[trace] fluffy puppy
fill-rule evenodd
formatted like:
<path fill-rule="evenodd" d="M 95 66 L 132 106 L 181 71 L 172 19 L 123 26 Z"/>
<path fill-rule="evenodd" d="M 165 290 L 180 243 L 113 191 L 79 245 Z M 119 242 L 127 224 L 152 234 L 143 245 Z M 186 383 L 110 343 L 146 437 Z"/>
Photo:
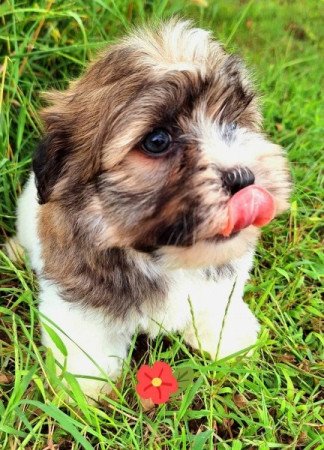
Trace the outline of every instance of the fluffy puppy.
<path fill-rule="evenodd" d="M 261 116 L 257 100 L 244 65 L 237 57 L 227 55 L 219 43 L 212 39 L 209 32 L 192 27 L 190 23 L 173 20 L 153 29 L 140 29 L 109 48 L 64 92 L 51 92 L 47 96 L 50 105 L 41 112 L 45 127 L 44 136 L 34 156 L 32 173 L 18 204 L 18 239 L 28 252 L 40 283 L 39 306 L 42 321 L 59 333 L 67 349 L 66 370 L 81 376 L 80 383 L 86 394 L 96 398 L 102 389 L 109 390 L 107 379 L 115 379 L 119 373 L 133 334 L 137 329 L 155 337 L 158 332 L 179 332 L 189 345 L 206 351 L 214 358 L 229 355 L 255 343 L 259 328 L 258 322 L 242 299 L 243 288 L 248 276 L 259 231 L 255 224 L 264 223 L 287 208 L 290 184 L 286 160 L 281 148 L 271 143 L 261 131 Z M 43 343 L 52 349 L 57 360 L 63 365 L 64 358 L 43 328 Z M 253 200 L 255 192 L 261 192 L 261 205 Z M 260 216 L 270 208 L 270 216 L 264 221 Z M 229 219 L 235 222 L 228 228 Z"/>

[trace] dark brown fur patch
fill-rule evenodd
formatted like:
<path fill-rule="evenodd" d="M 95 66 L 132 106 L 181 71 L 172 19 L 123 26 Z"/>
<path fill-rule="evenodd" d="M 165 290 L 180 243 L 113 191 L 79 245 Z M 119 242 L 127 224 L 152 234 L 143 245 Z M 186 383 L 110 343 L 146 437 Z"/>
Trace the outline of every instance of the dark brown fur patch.
<path fill-rule="evenodd" d="M 64 214 L 60 207 L 52 203 L 42 206 L 40 220 L 40 234 L 43 245 L 43 257 L 45 262 L 44 273 L 46 278 L 59 284 L 62 296 L 65 300 L 96 308 L 101 308 L 112 317 L 122 318 L 135 311 L 141 314 L 141 306 L 146 301 L 157 303 L 167 296 L 168 286 L 166 277 L 149 270 L 151 257 L 146 255 L 120 248 L 110 248 L 99 250 L 83 236 L 79 236 L 69 214 Z M 147 274 L 143 269 L 143 265 L 147 265 Z M 66 221 L 61 222 L 64 216 Z"/>

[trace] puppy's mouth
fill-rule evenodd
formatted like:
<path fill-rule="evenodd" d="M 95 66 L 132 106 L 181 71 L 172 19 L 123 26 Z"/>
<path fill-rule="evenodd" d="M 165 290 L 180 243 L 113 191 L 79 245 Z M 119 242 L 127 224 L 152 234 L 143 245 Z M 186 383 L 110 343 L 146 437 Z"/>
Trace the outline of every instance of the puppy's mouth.
<path fill-rule="evenodd" d="M 168 225 L 167 229 L 162 229 L 163 232 L 159 235 L 155 235 L 151 245 L 138 244 L 135 248 L 139 249 L 148 248 L 158 248 L 166 246 L 186 247 L 190 247 L 201 241 L 209 242 L 214 244 L 226 242 L 233 239 L 243 230 L 251 225 L 261 227 L 269 223 L 274 217 L 276 212 L 275 201 L 272 195 L 265 189 L 256 185 L 250 185 L 234 194 L 229 200 L 224 211 L 224 225 L 220 227 L 219 222 L 206 233 L 198 234 L 197 239 L 193 241 L 193 233 L 185 234 L 182 226 L 178 231 L 176 225 Z"/>

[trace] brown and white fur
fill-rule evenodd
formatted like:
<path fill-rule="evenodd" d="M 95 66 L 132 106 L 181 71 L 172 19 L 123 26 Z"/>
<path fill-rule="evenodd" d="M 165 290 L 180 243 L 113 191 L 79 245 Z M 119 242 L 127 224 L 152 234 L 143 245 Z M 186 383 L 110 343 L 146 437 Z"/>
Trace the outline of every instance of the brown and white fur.
<path fill-rule="evenodd" d="M 17 238 L 28 253 L 40 283 L 39 306 L 42 321 L 59 333 L 67 349 L 67 370 L 78 375 L 115 379 L 119 373 L 133 334 L 138 330 L 154 337 L 160 332 L 179 332 L 187 343 L 208 352 L 212 358 L 230 355 L 255 343 L 259 329 L 258 322 L 242 299 L 244 285 L 248 277 L 259 232 L 253 225 L 225 239 L 218 234 L 226 222 L 226 206 L 232 192 L 224 184 L 224 174 L 235 171 L 238 175 L 247 168 L 254 174 L 256 183 L 269 191 L 275 198 L 277 214 L 287 209 L 290 185 L 286 161 L 282 148 L 270 142 L 261 130 L 261 117 L 257 99 L 244 66 L 237 57 L 228 55 L 207 31 L 191 27 L 191 23 L 173 20 L 153 29 L 140 29 L 109 48 L 91 65 L 80 79 L 71 83 L 66 92 L 51 92 L 46 96 L 51 105 L 41 111 L 45 126 L 44 137 L 35 154 L 32 173 L 18 204 Z M 157 128 L 166 130 L 172 141 L 169 149 L 164 155 L 152 156 L 143 151 L 143 138 Z M 102 388 L 108 391 L 107 380 L 79 378 L 83 390 L 91 397 L 97 397 Z M 52 349 L 57 360 L 63 363 L 64 358 L 43 328 L 43 343 Z M 234 284 L 234 292 L 228 305 Z"/>

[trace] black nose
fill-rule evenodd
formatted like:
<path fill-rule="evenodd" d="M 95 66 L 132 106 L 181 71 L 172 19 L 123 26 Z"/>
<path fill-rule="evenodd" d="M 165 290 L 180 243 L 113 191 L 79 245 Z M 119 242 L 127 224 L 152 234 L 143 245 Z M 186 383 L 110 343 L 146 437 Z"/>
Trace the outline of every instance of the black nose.
<path fill-rule="evenodd" d="M 255 179 L 254 175 L 250 169 L 244 167 L 242 168 L 237 168 L 227 171 L 223 173 L 223 186 L 230 191 L 231 194 L 233 195 L 240 190 L 250 185 L 254 184 Z"/>

